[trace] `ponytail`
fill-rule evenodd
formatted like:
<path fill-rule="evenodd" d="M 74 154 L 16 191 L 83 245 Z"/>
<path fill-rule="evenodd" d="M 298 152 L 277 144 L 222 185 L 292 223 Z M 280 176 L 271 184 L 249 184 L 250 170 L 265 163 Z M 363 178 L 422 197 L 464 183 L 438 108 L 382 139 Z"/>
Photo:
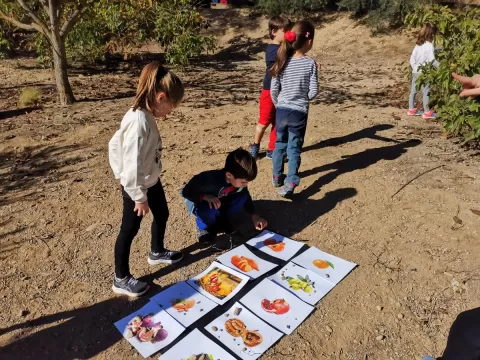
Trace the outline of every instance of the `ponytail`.
<path fill-rule="evenodd" d="M 272 67 L 270 71 L 270 73 L 273 77 L 277 77 L 284 69 L 286 65 L 288 58 L 289 58 L 293 55 L 294 51 L 294 50 L 291 44 L 286 40 L 284 40 L 278 50 L 275 63 Z"/>

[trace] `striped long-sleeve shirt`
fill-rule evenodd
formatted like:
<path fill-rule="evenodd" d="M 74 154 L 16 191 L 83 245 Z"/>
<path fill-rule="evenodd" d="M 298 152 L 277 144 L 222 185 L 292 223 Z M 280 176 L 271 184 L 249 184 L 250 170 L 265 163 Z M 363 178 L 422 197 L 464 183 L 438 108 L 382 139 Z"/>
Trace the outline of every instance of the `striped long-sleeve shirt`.
<path fill-rule="evenodd" d="M 307 56 L 299 58 L 292 57 L 288 60 L 284 69 L 280 75 L 272 78 L 271 89 L 271 95 L 274 105 L 278 108 L 285 108 L 308 113 L 309 101 L 315 98 L 318 93 L 318 71 L 316 62 Z"/>

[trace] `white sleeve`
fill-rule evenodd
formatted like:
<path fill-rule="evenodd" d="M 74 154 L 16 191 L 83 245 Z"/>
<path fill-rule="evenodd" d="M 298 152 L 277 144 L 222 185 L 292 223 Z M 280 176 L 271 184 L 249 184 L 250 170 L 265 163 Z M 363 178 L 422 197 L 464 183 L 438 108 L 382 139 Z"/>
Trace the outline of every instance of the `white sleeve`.
<path fill-rule="evenodd" d="M 418 70 L 418 65 L 416 59 L 416 53 L 417 47 L 415 47 L 411 55 L 410 60 L 410 64 L 413 72 L 416 73 Z"/>
<path fill-rule="evenodd" d="M 280 90 L 280 81 L 278 76 L 276 77 L 272 77 L 271 83 L 271 87 L 270 92 L 273 104 L 276 106 L 277 106 L 278 101 L 278 97 Z"/>
<path fill-rule="evenodd" d="M 309 100 L 313 100 L 318 94 L 318 87 L 319 89 L 318 80 L 318 70 L 317 65 L 314 61 L 313 64 L 310 77 L 309 88 L 308 96 Z"/>
<path fill-rule="evenodd" d="M 123 175 L 124 189 L 133 201 L 140 203 L 145 202 L 147 198 L 146 194 L 148 189 L 144 186 L 145 180 L 144 168 L 145 146 L 147 141 L 148 131 L 147 124 L 138 118 L 134 118 L 128 126 L 124 134 L 123 147 Z"/>
<path fill-rule="evenodd" d="M 433 44 L 429 47 L 428 52 L 428 62 L 433 64 L 434 67 L 438 68 L 440 64 L 435 58 L 435 49 L 433 45 Z"/>

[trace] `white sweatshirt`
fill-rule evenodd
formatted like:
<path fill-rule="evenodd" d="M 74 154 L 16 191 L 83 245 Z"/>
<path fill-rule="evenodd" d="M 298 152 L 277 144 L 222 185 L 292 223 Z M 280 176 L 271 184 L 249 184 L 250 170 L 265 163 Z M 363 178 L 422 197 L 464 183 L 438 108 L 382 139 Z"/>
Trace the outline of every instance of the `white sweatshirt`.
<path fill-rule="evenodd" d="M 119 129 L 114 135 L 109 143 L 109 162 L 116 179 L 119 179 L 124 188 L 125 192 L 130 196 L 133 201 L 140 203 L 147 200 L 147 189 L 158 182 L 161 171 L 161 149 L 162 143 L 155 119 L 151 114 L 146 111 L 139 109 L 135 110 L 131 109 L 124 116 Z"/>
<path fill-rule="evenodd" d="M 423 45 L 416 45 L 411 55 L 410 64 L 412 68 L 412 73 L 416 74 L 420 72 L 419 67 L 422 65 L 433 62 L 434 67 L 439 67 L 439 62 L 435 60 L 434 50 L 434 45 L 430 42 L 426 41 Z"/>

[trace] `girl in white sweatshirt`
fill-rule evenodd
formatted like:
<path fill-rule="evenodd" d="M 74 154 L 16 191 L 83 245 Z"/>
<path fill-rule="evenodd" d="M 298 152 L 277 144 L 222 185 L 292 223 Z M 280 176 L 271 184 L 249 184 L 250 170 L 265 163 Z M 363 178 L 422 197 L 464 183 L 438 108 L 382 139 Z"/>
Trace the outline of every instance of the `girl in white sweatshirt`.
<path fill-rule="evenodd" d="M 416 82 L 420 73 L 421 73 L 420 66 L 431 63 L 436 67 L 440 65 L 435 59 L 435 51 L 433 41 L 436 34 L 436 29 L 431 24 L 426 23 L 419 33 L 416 45 L 411 55 L 410 62 L 412 70 L 412 79 L 411 90 L 409 100 L 409 105 L 408 116 L 422 115 L 423 119 L 432 119 L 436 117 L 434 111 L 429 109 L 429 95 L 430 87 L 427 85 L 422 86 L 421 89 L 423 96 L 423 112 L 414 107 L 415 98 L 417 93 L 417 87 Z"/>
<path fill-rule="evenodd" d="M 152 62 L 143 69 L 139 81 L 134 105 L 124 116 L 119 129 L 109 142 L 109 162 L 116 179 L 120 180 L 122 188 L 123 204 L 123 212 L 122 223 L 115 247 L 115 276 L 112 288 L 113 292 L 135 297 L 143 295 L 150 288 L 147 283 L 137 280 L 130 273 L 129 264 L 130 246 L 139 229 L 142 218 L 151 210 L 154 218 L 151 229 L 151 250 L 148 256 L 148 263 L 152 265 L 164 263 L 172 264 L 182 260 L 183 256 L 182 252 L 166 250 L 164 246 L 164 236 L 169 213 L 168 207 L 164 191 L 159 178 L 161 171 L 161 152 L 162 144 L 155 118 L 162 118 L 169 114 L 182 100 L 184 93 L 184 86 L 180 79 L 173 73 L 164 67 L 158 62 Z"/>

